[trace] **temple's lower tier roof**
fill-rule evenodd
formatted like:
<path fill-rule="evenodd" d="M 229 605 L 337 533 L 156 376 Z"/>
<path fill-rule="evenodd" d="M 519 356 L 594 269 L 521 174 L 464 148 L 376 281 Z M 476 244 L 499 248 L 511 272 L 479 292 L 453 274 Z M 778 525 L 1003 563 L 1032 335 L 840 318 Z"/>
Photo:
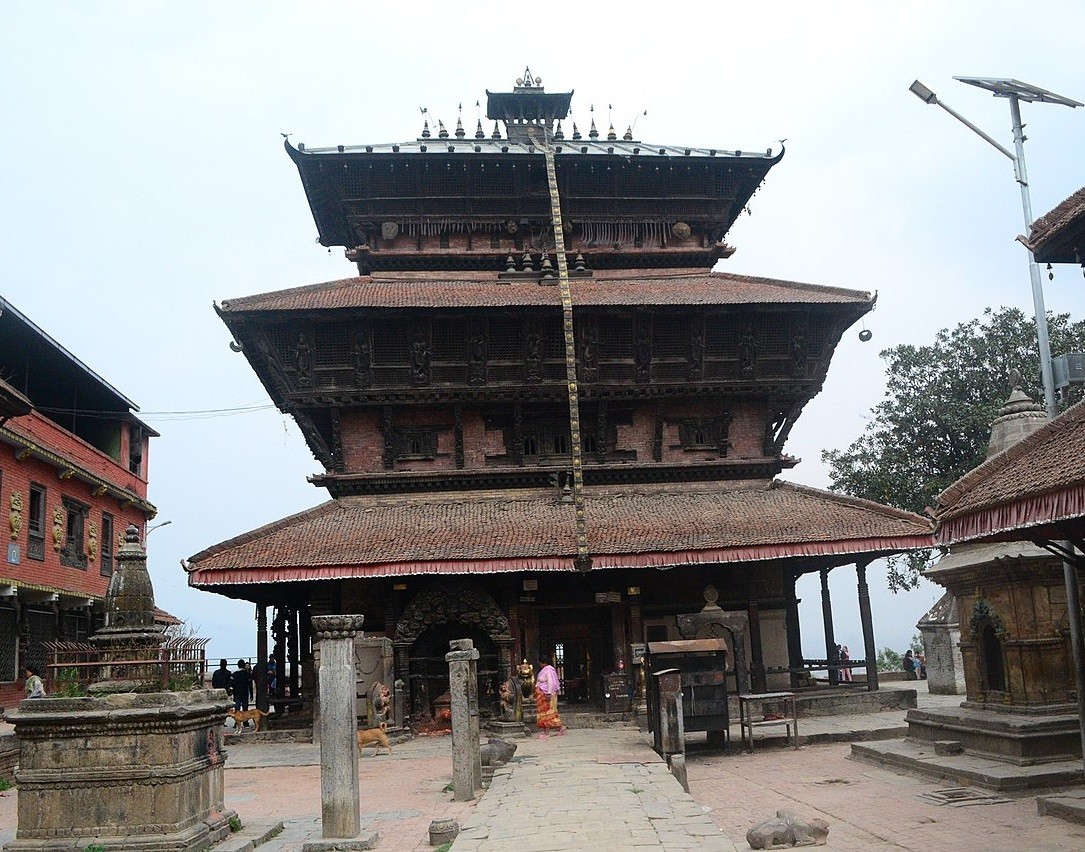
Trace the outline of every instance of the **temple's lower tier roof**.
<path fill-rule="evenodd" d="M 301 311 L 381 308 L 386 309 L 444 309 L 493 307 L 549 307 L 560 309 L 561 299 L 556 277 L 548 285 L 533 281 L 507 282 L 496 272 L 385 272 L 232 299 L 222 302 L 222 314 L 268 311 Z M 590 278 L 572 279 L 570 285 L 574 304 L 580 307 L 641 306 L 857 305 L 869 311 L 875 296 L 868 292 L 789 281 L 700 270 L 599 270 Z"/>
<path fill-rule="evenodd" d="M 574 571 L 572 560 L 576 552 L 574 506 L 553 489 L 545 490 L 340 498 L 206 549 L 189 560 L 189 585 L 203 587 L 223 585 L 371 577 L 528 571 Z M 592 570 L 675 566 L 810 557 L 837 557 L 837 565 L 851 561 L 850 556 L 887 553 L 932 546 L 931 523 L 921 516 L 866 501 L 779 481 L 616 487 L 584 492 Z"/>

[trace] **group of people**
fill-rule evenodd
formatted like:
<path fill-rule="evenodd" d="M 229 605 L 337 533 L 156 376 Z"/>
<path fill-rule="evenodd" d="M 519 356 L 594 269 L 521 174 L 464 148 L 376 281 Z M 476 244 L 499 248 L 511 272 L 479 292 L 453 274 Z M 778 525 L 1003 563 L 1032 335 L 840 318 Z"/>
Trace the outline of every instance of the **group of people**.
<path fill-rule="evenodd" d="M 254 700 L 255 678 L 251 665 L 244 659 L 237 660 L 237 669 L 231 672 L 226 659 L 221 659 L 219 668 L 212 674 L 211 687 L 223 689 L 234 699 L 235 710 L 248 710 L 250 701 Z M 269 655 L 266 667 L 268 691 L 273 695 L 277 693 L 277 662 L 274 655 Z"/>
<path fill-rule="evenodd" d="M 921 653 L 913 653 L 913 649 L 908 649 L 905 653 L 902 659 L 902 666 L 907 680 L 926 679 L 927 675 L 925 660 L 925 655 Z"/>

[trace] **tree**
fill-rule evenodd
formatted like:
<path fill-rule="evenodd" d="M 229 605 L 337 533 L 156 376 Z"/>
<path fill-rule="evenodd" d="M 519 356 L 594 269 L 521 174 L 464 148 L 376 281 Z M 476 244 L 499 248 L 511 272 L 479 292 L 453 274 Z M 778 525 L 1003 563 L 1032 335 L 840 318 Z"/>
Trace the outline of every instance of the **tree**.
<path fill-rule="evenodd" d="M 983 316 L 939 332 L 931 345 L 919 346 L 904 344 L 881 351 L 880 356 L 886 361 L 887 385 L 884 399 L 875 406 L 863 434 L 845 450 L 824 450 L 822 460 L 830 467 L 830 487 L 848 494 L 920 513 L 933 505 L 938 494 L 985 459 L 991 423 L 1010 392 L 1008 377 L 1011 370 L 1020 370 L 1023 391 L 1039 401 L 1043 399 L 1036 331 L 1032 319 L 1016 308 L 985 309 Z M 932 559 L 930 550 L 889 557 L 888 578 L 892 591 L 917 587 L 921 571 Z M 1072 322 L 1068 314 L 1049 315 L 1049 330 L 1052 353 L 1085 351 L 1085 321 Z"/>

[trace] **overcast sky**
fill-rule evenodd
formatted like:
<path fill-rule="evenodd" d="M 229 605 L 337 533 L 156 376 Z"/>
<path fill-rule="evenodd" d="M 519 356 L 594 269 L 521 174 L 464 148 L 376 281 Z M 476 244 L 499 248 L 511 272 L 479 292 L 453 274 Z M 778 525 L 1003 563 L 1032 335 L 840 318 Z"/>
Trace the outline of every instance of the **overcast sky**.
<path fill-rule="evenodd" d="M 650 143 L 764 151 L 786 138 L 787 151 L 727 238 L 738 250 L 722 270 L 879 292 L 878 308 L 865 322 L 875 338 L 864 345 L 850 329 L 839 347 L 825 387 L 794 428 L 786 449 L 805 460 L 785 477 L 822 488 L 828 484 L 819 452 L 853 442 L 885 387 L 880 350 L 899 343 L 929 343 L 938 329 L 978 316 L 986 306 L 1014 305 L 1033 313 L 1025 253 L 1013 238 L 1025 230 L 1010 161 L 936 107 L 924 105 L 907 91 L 914 77 L 1011 148 L 1009 105 L 952 79 L 954 75 L 1012 77 L 1085 101 L 1085 78 L 1076 39 L 1085 29 L 1085 4 L 1078 2 L 986 2 L 632 4 L 546 3 L 18 2 L 7 0 L 0 30 L 0 294 L 141 407 L 143 417 L 163 434 L 151 444 L 151 497 L 165 526 L 148 539 L 157 601 L 211 640 L 211 657 L 254 654 L 253 606 L 188 589 L 179 561 L 213 544 L 322 501 L 327 495 L 305 481 L 319 470 L 291 420 L 277 413 L 212 308 L 212 301 L 350 276 L 355 271 L 339 249 L 321 249 L 296 170 L 282 149 L 282 132 L 311 146 L 412 140 L 421 130 L 420 106 L 452 128 L 460 102 L 471 130 L 486 89 L 506 92 L 528 64 L 549 91 L 575 90 L 572 115 L 585 130 L 591 104 L 604 133 L 609 107 L 619 134 L 639 114 L 635 135 Z M 1039 216 L 1085 183 L 1085 109 L 1025 104 L 1033 211 Z M 870 569 L 878 645 L 903 649 L 918 619 L 941 594 L 933 585 L 896 597 L 885 592 L 883 570 Z M 853 569 L 832 573 L 838 641 L 861 649 Z M 1048 309 L 1085 316 L 1082 270 L 1063 266 L 1045 284 Z M 816 577 L 800 584 L 806 654 L 824 654 Z M 250 413 L 174 415 L 244 407 L 266 406 Z"/>

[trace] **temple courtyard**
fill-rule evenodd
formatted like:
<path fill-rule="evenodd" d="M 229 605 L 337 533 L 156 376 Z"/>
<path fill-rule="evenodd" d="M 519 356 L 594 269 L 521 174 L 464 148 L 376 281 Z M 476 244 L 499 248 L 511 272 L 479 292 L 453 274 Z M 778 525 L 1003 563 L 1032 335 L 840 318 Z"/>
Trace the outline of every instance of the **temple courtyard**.
<path fill-rule="evenodd" d="M 904 710 L 799 720 L 803 746 L 797 750 L 764 743 L 753 754 L 708 752 L 702 733 L 688 736 L 688 796 L 650 747 L 650 736 L 631 727 L 570 730 L 564 738 L 520 739 L 514 761 L 499 771 L 480 801 L 453 803 L 451 789 L 451 744 L 449 736 L 422 737 L 394 746 L 392 754 L 365 749 L 359 761 L 363 827 L 380 832 L 379 850 L 429 850 L 429 823 L 438 818 L 456 818 L 463 829 L 452 847 L 454 852 L 475 850 L 654 849 L 748 849 L 744 835 L 751 826 L 784 808 L 803 818 L 822 817 L 831 825 L 827 849 L 983 850 L 997 848 L 1052 850 L 1085 849 L 1085 826 L 1038 813 L 1035 794 L 971 799 L 939 792 L 959 786 L 949 779 L 933 782 L 850 759 L 850 740 L 904 735 Z M 265 852 L 300 852 L 304 841 L 320 837 L 319 747 L 310 744 L 261 741 L 247 733 L 227 740 L 226 805 L 239 813 L 245 828 L 216 848 L 238 852 L 282 824 L 282 830 L 258 847 Z M 15 837 L 18 790 L 0 791 L 0 843 Z M 919 682 L 920 708 L 959 704 L 960 696 L 930 696 Z"/>

